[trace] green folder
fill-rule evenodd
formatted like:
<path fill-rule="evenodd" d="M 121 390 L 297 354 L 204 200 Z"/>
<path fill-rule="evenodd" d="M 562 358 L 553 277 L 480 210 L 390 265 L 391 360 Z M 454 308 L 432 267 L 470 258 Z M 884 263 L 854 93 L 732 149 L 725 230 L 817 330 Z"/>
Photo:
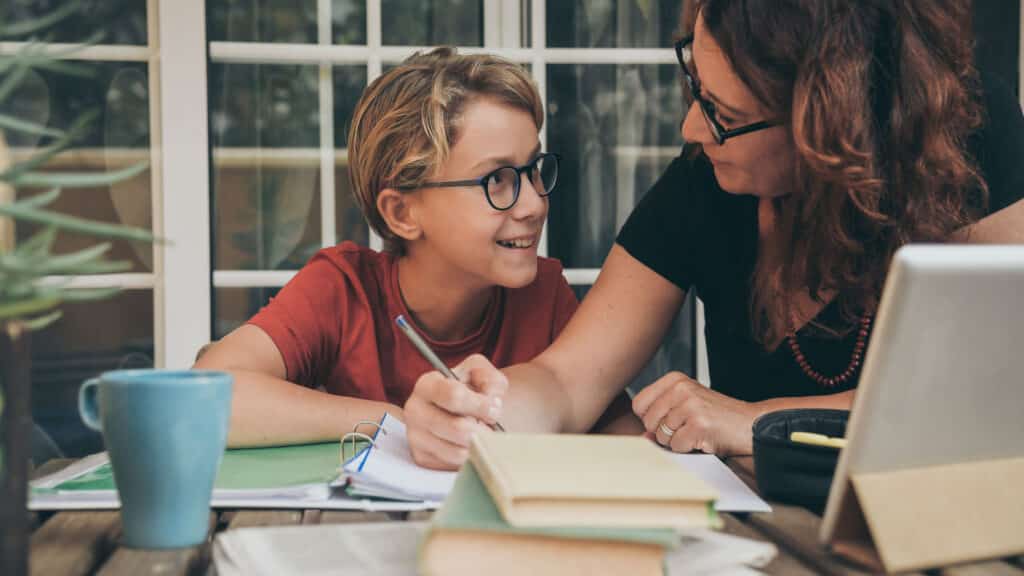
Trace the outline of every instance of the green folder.
<path fill-rule="evenodd" d="M 235 490 L 284 488 L 309 484 L 330 482 L 338 476 L 340 464 L 340 442 L 275 447 L 236 449 L 226 450 L 215 483 L 215 489 Z M 38 492 L 115 490 L 115 486 L 110 464 L 106 463 L 81 475 L 65 481 L 51 489 L 33 489 Z M 345 443 L 345 459 L 353 455 L 353 443 Z M 354 446 L 355 453 L 366 445 L 364 441 Z"/>

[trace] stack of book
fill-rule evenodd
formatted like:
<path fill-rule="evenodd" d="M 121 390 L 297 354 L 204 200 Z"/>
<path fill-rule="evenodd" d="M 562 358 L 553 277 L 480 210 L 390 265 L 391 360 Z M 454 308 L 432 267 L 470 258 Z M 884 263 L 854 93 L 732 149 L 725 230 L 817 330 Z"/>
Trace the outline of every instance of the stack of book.
<path fill-rule="evenodd" d="M 427 575 L 578 574 L 663 575 L 666 554 L 681 542 L 680 531 L 718 526 L 720 521 L 714 510 L 715 491 L 673 462 L 663 450 L 640 437 L 580 435 L 540 435 L 487 433 L 473 438 L 470 460 L 459 473 L 447 500 L 433 517 L 419 552 L 419 570 Z"/>

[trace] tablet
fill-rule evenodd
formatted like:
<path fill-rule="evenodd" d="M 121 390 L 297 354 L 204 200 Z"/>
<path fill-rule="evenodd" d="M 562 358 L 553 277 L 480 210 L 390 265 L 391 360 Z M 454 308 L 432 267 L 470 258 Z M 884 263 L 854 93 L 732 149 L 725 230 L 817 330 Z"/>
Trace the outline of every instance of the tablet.
<path fill-rule="evenodd" d="M 1024 246 L 966 245 L 912 245 L 901 248 L 895 255 L 888 274 L 846 432 L 848 442 L 839 459 L 819 535 L 824 544 L 834 540 L 840 511 L 850 494 L 852 477 L 973 462 L 1024 458 Z"/>

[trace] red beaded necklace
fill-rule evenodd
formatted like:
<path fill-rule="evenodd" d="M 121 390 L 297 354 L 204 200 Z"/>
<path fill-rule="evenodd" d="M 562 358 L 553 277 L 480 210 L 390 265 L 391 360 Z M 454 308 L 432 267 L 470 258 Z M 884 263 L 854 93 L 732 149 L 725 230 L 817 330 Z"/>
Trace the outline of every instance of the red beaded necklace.
<path fill-rule="evenodd" d="M 871 314 L 866 314 L 859 320 L 859 329 L 849 365 L 843 372 L 835 376 L 827 377 L 813 369 L 799 346 L 795 333 L 787 334 L 786 339 L 797 363 L 805 375 L 821 386 L 830 387 L 843 384 L 849 380 L 862 362 L 872 319 Z"/>

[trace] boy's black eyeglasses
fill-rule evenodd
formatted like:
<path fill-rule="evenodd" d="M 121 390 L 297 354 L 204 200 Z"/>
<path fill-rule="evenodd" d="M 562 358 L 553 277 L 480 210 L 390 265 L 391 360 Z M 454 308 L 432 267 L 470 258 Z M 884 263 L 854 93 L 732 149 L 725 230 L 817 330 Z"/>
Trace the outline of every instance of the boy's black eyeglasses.
<path fill-rule="evenodd" d="M 496 210 L 503 211 L 512 208 L 519 198 L 522 174 L 526 174 L 538 196 L 547 197 L 556 186 L 560 155 L 553 153 L 542 153 L 529 163 L 522 166 L 502 166 L 477 179 L 472 179 L 436 182 L 426 182 L 413 186 L 395 186 L 399 190 L 411 190 L 436 187 L 450 187 L 481 186 L 484 190 L 487 201 Z"/>
<path fill-rule="evenodd" d="M 690 71 L 693 62 L 692 49 L 693 36 L 689 35 L 677 41 L 674 46 L 679 64 L 692 100 L 698 103 L 711 133 L 718 144 L 722 145 L 727 139 L 778 125 L 778 122 L 762 121 L 732 129 L 725 128 L 719 121 L 715 104 L 700 95 L 700 83 Z"/>

